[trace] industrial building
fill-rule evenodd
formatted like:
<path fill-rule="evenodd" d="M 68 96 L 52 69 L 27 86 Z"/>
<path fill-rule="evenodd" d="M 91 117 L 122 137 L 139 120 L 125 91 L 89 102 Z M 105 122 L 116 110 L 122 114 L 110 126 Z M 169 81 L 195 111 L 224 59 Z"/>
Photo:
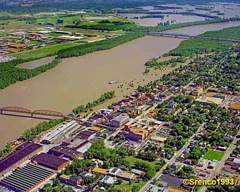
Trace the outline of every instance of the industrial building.
<path fill-rule="evenodd" d="M 83 156 L 83 154 L 72 149 L 64 146 L 58 146 L 51 148 L 48 153 L 49 154 L 56 156 L 60 157 L 58 158 L 64 158 L 62 157 L 70 159 L 75 159 Z"/>
<path fill-rule="evenodd" d="M 119 115 L 118 116 L 111 120 L 111 126 L 116 127 L 120 127 L 127 123 L 129 120 L 129 115 L 125 113 L 123 113 Z"/>
<path fill-rule="evenodd" d="M 50 132 L 50 133 L 43 137 L 42 142 L 43 143 L 48 144 L 52 143 L 55 139 L 63 134 L 67 133 L 70 130 L 75 127 L 79 125 L 76 121 L 72 120 L 74 121 L 71 121 L 65 124 L 63 124 L 56 129 Z"/>
<path fill-rule="evenodd" d="M 35 155 L 42 150 L 42 146 L 38 144 L 31 143 L 27 142 L 29 143 L 25 143 L 18 147 L 11 153 L 0 161 L 0 176 L 17 167 L 22 163 L 28 159 L 33 157 Z"/>
<path fill-rule="evenodd" d="M 68 160 L 62 159 L 58 157 L 48 154 L 44 153 L 43 153 L 40 154 L 36 156 L 31 159 L 33 163 L 37 163 L 38 164 L 54 170 L 57 170 L 58 171 L 64 168 L 69 162 Z"/>
<path fill-rule="evenodd" d="M 44 168 L 37 165 L 36 165 L 29 164 L 24 167 L 18 170 L 17 170 L 10 175 L 0 181 L 0 184 L 16 192 L 27 192 L 31 191 L 43 182 L 50 178 L 50 177 L 54 175 L 54 172 L 50 170 Z"/>

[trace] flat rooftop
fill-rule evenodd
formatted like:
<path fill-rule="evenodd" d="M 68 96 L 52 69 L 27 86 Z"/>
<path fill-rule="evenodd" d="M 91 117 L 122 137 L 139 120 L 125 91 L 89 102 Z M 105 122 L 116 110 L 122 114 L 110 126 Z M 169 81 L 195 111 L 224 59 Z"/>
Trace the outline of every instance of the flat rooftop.
<path fill-rule="evenodd" d="M 42 147 L 42 146 L 38 144 L 31 143 L 27 142 L 29 143 L 25 143 L 18 147 L 11 153 L 0 161 L 0 172 L 4 171 L 5 170 L 13 165 L 25 157 Z"/>
<path fill-rule="evenodd" d="M 47 179 L 52 175 L 54 174 L 54 172 L 44 168 L 36 165 L 29 164 L 24 167 L 14 172 L 10 175 L 0 181 L 1 185 L 5 186 L 14 190 L 15 191 L 29 191 Z"/>
<path fill-rule="evenodd" d="M 32 158 L 32 161 L 35 162 L 36 162 L 41 165 L 55 170 L 59 170 L 62 166 L 67 165 L 68 161 L 52 155 L 44 153 L 42 153 Z"/>
<path fill-rule="evenodd" d="M 52 148 L 51 148 L 48 153 L 53 155 L 60 156 L 62 155 L 68 158 L 75 159 L 73 158 L 77 158 L 82 155 L 81 153 L 74 150 L 68 147 L 62 146 L 57 146 Z"/>

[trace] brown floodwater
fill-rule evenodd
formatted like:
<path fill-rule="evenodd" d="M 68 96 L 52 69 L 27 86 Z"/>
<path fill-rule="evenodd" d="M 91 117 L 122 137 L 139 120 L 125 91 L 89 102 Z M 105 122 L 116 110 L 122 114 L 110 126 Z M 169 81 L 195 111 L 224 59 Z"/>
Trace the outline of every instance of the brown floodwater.
<path fill-rule="evenodd" d="M 152 72 L 148 75 L 143 75 L 144 69 L 144 63 L 149 59 L 161 55 L 178 46 L 182 39 L 154 37 L 147 36 L 127 43 L 114 48 L 110 50 L 96 52 L 83 56 L 63 59 L 58 66 L 52 69 L 47 72 L 25 81 L 14 84 L 0 91 L 0 107 L 9 106 L 17 106 L 27 108 L 31 110 L 44 109 L 60 111 L 66 113 L 70 112 L 75 107 L 96 99 L 102 94 L 107 91 L 116 90 L 117 97 L 121 98 L 139 85 L 143 85 L 150 81 L 157 79 L 163 72 L 160 71 Z M 8 142 L 19 136 L 25 130 L 37 124 L 41 120 L 14 117 L 4 116 L 0 116 L 0 149 Z M 205 26 L 205 31 L 210 30 L 218 29 L 240 24 L 240 22 L 225 23 L 208 25 Z M 189 33 L 189 31 L 194 34 L 198 33 L 201 26 L 196 26 L 189 28 L 179 29 L 174 32 L 179 31 L 183 33 Z M 107 83 L 112 80 L 116 80 L 120 83 L 110 85 Z M 133 88 L 128 85 L 132 80 L 135 87 Z M 118 88 L 119 85 L 123 85 L 122 89 Z M 172 69 L 167 69 L 164 73 L 168 72 Z"/>
<path fill-rule="evenodd" d="M 33 69 L 37 67 L 51 63 L 55 58 L 55 56 L 50 56 L 52 57 L 47 57 L 39 59 L 32 61 L 26 62 L 17 66 L 20 68 L 29 69 Z"/>

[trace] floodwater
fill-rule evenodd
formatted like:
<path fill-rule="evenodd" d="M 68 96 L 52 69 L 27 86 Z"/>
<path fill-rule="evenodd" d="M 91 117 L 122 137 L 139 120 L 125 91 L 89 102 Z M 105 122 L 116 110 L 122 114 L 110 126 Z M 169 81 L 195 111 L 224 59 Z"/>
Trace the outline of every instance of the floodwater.
<path fill-rule="evenodd" d="M 9 106 L 14 106 L 23 107 L 31 110 L 42 109 L 54 110 L 66 113 L 70 112 L 74 108 L 82 104 L 95 100 L 102 94 L 111 90 L 116 90 L 117 97 L 120 98 L 126 95 L 135 88 L 139 85 L 142 85 L 158 78 L 164 72 L 158 71 L 147 75 L 143 75 L 144 69 L 144 63 L 149 59 L 161 55 L 178 46 L 182 39 L 155 37 L 148 36 L 127 43 L 114 48 L 110 50 L 96 52 L 83 56 L 63 59 L 58 66 L 52 69 L 47 72 L 25 81 L 14 84 L 0 91 L 0 107 Z M 0 149 L 8 142 L 19 136 L 25 130 L 37 124 L 41 120 L 14 117 L 4 116 L 0 116 L 0 134 L 1 132 Z M 240 22 L 226 23 L 214 24 L 203 26 L 196 26 L 175 30 L 175 32 L 198 34 L 200 29 L 201 32 L 223 28 L 236 25 L 240 25 Z M 116 80 L 120 83 L 110 85 L 107 83 L 112 80 Z M 133 88 L 128 85 L 132 80 L 135 86 Z M 119 85 L 123 85 L 122 89 L 118 88 Z M 172 69 L 167 69 L 164 73 L 168 72 Z"/>
<path fill-rule="evenodd" d="M 188 22 L 200 21 L 204 21 L 205 19 L 204 17 L 194 16 L 187 15 L 173 14 L 167 14 L 163 19 L 161 18 L 140 18 L 141 16 L 145 16 L 148 14 L 120 14 L 121 16 L 126 17 L 130 20 L 135 22 L 143 26 L 156 26 L 160 23 L 164 23 L 169 21 L 172 24 Z M 133 17 L 139 17 L 138 19 Z"/>
<path fill-rule="evenodd" d="M 19 68 L 29 69 L 33 69 L 37 67 L 51 63 L 55 58 L 55 56 L 50 56 L 52 57 L 47 57 L 32 61 L 31 61 L 18 65 Z"/>
<path fill-rule="evenodd" d="M 165 17 L 164 19 L 158 18 L 151 18 L 135 19 L 132 17 L 138 17 L 137 14 L 120 14 L 123 16 L 127 17 L 131 20 L 141 25 L 146 26 L 155 26 L 159 24 L 159 23 L 163 23 L 168 21 L 175 24 L 178 23 L 188 22 L 201 21 L 205 20 L 205 17 L 197 16 L 183 15 L 179 14 L 175 14 L 173 13 L 182 12 L 187 12 L 191 10 L 195 13 L 204 14 L 211 16 L 217 16 L 221 18 L 225 18 L 240 17 L 240 4 L 232 3 L 212 3 L 210 4 L 199 6 L 186 5 L 168 4 L 163 5 L 165 6 L 174 7 L 178 7 L 182 9 L 156 9 L 155 10 L 153 6 L 149 6 L 141 7 L 141 8 L 150 12 L 164 12 L 162 13 L 170 12 L 174 14 L 165 14 L 164 13 Z M 207 8 L 210 10 L 203 10 L 198 8 Z"/>

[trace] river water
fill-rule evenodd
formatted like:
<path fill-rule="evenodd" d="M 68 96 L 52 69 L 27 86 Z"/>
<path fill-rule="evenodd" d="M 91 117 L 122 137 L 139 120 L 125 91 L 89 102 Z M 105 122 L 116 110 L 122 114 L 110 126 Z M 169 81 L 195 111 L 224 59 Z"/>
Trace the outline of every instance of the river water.
<path fill-rule="evenodd" d="M 172 49 L 176 48 L 182 40 L 178 39 L 147 36 L 127 43 L 114 48 L 110 50 L 96 52 L 83 56 L 64 59 L 58 66 L 52 69 L 47 72 L 25 81 L 14 84 L 0 91 L 0 107 L 9 106 L 17 106 L 26 108 L 31 110 L 44 109 L 60 111 L 66 113 L 70 112 L 72 108 L 96 99 L 105 92 L 116 89 L 117 97 L 120 98 L 128 94 L 132 89 L 127 84 L 133 81 L 136 89 L 138 85 L 142 85 L 152 80 L 158 79 L 162 72 L 153 73 L 149 75 L 143 75 L 144 69 L 144 64 L 147 60 L 165 53 Z M 37 124 L 41 120 L 14 117 L 4 116 L 0 116 L 0 149 L 8 142 L 19 136 L 25 130 Z M 232 22 L 230 23 L 223 23 L 199 26 L 188 27 L 171 31 L 194 35 L 211 30 L 216 30 L 232 26 L 240 25 L 240 22 Z M 118 84 L 109 85 L 108 82 L 112 80 L 119 80 Z M 117 87 L 123 83 L 123 90 Z M 164 72 L 166 73 L 170 71 L 170 70 Z"/>

